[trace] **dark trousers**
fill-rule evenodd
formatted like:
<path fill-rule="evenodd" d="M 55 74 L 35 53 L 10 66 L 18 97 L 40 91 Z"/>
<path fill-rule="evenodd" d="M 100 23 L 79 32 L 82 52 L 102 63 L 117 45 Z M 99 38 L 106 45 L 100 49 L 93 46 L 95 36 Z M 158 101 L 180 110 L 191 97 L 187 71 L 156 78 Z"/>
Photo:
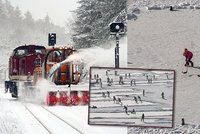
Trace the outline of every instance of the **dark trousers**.
<path fill-rule="evenodd" d="M 189 62 L 193 68 L 193 62 L 191 60 L 192 58 L 191 58 L 187 60 L 186 58 L 186 62 L 185 66 L 189 66 Z"/>

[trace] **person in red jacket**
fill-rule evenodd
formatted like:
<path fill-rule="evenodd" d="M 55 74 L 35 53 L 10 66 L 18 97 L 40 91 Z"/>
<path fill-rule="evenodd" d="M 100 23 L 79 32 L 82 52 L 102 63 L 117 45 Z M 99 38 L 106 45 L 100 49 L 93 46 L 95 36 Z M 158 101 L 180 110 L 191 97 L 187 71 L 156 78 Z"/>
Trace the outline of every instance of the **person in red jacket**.
<path fill-rule="evenodd" d="M 193 62 L 191 60 L 193 56 L 193 53 L 186 48 L 185 49 L 183 55 L 184 56 L 186 57 L 186 61 L 185 66 L 189 66 L 189 62 L 193 68 Z"/>

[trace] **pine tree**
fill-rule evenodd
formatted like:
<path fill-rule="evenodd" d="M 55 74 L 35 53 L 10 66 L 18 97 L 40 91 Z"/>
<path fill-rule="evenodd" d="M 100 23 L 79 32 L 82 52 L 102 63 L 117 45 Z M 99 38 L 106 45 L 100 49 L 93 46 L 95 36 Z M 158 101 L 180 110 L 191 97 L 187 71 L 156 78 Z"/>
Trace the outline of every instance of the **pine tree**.
<path fill-rule="evenodd" d="M 77 48 L 82 48 L 96 46 L 100 45 L 106 41 L 109 37 L 110 32 L 109 31 L 109 24 L 115 21 L 119 21 L 121 22 L 125 20 L 123 19 L 118 19 L 121 18 L 125 18 L 126 14 L 120 15 L 126 8 L 126 0 L 79 0 L 79 2 L 78 2 L 80 5 L 77 10 L 73 11 L 76 13 L 76 20 L 74 24 L 73 30 L 74 34 L 72 38 Z"/>
<path fill-rule="evenodd" d="M 25 15 L 24 21 L 27 26 L 32 27 L 34 24 L 34 20 L 31 13 L 29 12 L 31 11 L 27 11 L 24 15 Z"/>

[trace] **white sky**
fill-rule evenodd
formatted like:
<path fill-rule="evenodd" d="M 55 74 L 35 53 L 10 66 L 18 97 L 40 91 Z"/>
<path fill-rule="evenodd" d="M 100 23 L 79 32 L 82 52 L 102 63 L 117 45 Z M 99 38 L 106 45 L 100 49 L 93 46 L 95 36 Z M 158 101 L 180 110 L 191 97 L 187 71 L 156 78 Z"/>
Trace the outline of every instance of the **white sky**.
<path fill-rule="evenodd" d="M 77 3 L 78 0 L 9 0 L 14 7 L 18 6 L 22 12 L 23 14 L 28 10 L 31 12 L 35 20 L 36 19 L 41 19 L 45 17 L 48 14 L 51 19 L 52 22 L 57 25 L 64 26 L 65 26 L 65 23 L 69 17 L 71 19 L 73 18 L 70 12 L 71 11 L 77 8 L 78 4 Z"/>

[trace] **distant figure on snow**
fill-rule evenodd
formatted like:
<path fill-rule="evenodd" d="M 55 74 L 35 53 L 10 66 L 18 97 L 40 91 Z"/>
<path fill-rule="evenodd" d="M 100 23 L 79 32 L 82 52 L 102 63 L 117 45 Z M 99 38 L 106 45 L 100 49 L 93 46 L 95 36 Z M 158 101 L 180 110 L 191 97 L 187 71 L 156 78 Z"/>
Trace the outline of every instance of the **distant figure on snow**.
<path fill-rule="evenodd" d="M 134 99 L 136 103 L 138 103 L 137 99 L 134 95 Z"/>
<path fill-rule="evenodd" d="M 106 98 L 106 95 L 103 91 L 102 93 L 102 97 Z"/>
<path fill-rule="evenodd" d="M 141 119 L 141 122 L 145 122 L 144 121 L 145 116 L 143 112 Z"/>
<path fill-rule="evenodd" d="M 117 100 L 115 96 L 114 95 L 113 98 L 114 104 Z"/>
<path fill-rule="evenodd" d="M 134 108 L 131 112 L 131 114 L 136 114 L 136 112 Z"/>
<path fill-rule="evenodd" d="M 118 98 L 118 103 L 122 105 L 121 106 L 124 104 L 122 103 L 120 98 Z"/>
<path fill-rule="evenodd" d="M 119 82 L 120 86 L 121 84 L 125 84 L 123 82 L 123 77 L 121 76 L 119 76 Z"/>
<path fill-rule="evenodd" d="M 133 80 L 130 81 L 130 86 L 134 85 L 133 84 Z"/>
<path fill-rule="evenodd" d="M 110 79 L 111 78 L 107 77 L 107 83 L 110 83 Z"/>
<path fill-rule="evenodd" d="M 193 54 L 194 53 L 190 52 L 186 47 L 183 54 L 183 57 L 184 55 L 186 59 L 184 60 L 186 61 L 185 66 L 189 66 L 189 62 L 193 68 L 193 62 L 191 60 L 193 56 Z"/>
<path fill-rule="evenodd" d="M 174 11 L 173 6 L 170 6 L 170 11 Z"/>
<path fill-rule="evenodd" d="M 145 96 L 145 90 L 143 88 L 143 96 Z"/>
<path fill-rule="evenodd" d="M 126 114 L 128 114 L 128 110 L 127 106 L 124 106 L 123 109 L 124 109 Z"/>
<path fill-rule="evenodd" d="M 108 90 L 107 93 L 108 97 L 110 97 L 110 92 Z"/>
<path fill-rule="evenodd" d="M 111 83 L 113 83 L 113 79 L 111 79 Z"/>
<path fill-rule="evenodd" d="M 165 99 L 164 94 L 164 92 L 161 93 L 162 99 Z"/>
<path fill-rule="evenodd" d="M 138 96 L 138 100 L 142 103 L 142 100 L 140 96 Z"/>

